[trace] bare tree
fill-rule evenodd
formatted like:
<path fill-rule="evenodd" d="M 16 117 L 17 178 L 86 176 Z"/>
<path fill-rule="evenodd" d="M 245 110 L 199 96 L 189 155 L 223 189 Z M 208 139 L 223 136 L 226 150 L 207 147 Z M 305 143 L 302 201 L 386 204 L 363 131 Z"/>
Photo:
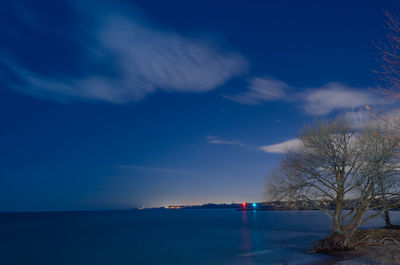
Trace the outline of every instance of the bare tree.
<path fill-rule="evenodd" d="M 379 87 L 379 91 L 384 94 L 393 97 L 400 97 L 400 22 L 398 18 L 389 12 L 385 12 L 387 20 L 387 25 L 388 31 L 386 34 L 386 41 L 383 43 L 375 45 L 378 49 L 379 59 L 381 63 L 380 68 L 377 72 L 383 82 L 383 85 Z"/>
<path fill-rule="evenodd" d="M 364 133 L 371 143 L 371 153 L 373 156 L 383 158 L 377 168 L 375 176 L 376 184 L 376 203 L 372 208 L 378 209 L 381 213 L 383 219 L 384 219 L 387 229 L 396 228 L 398 226 L 392 225 L 390 217 L 389 210 L 398 205 L 400 186 L 400 176 L 399 153 L 398 149 L 400 141 L 397 128 L 395 121 L 391 121 L 389 122 L 380 120 L 382 121 L 373 121 L 366 127 Z"/>
<path fill-rule="evenodd" d="M 398 229 L 398 226 L 392 224 L 390 216 L 390 209 L 391 209 L 390 205 L 394 203 L 398 203 L 395 201 L 398 200 L 398 196 L 393 196 L 397 191 L 399 188 L 399 178 L 398 169 L 397 169 L 392 171 L 393 170 L 384 171 L 382 175 L 377 175 L 377 197 L 380 203 L 375 208 L 379 209 L 382 217 L 385 222 L 385 228 L 390 229 L 394 228 Z M 393 193 L 392 190 L 397 190 Z"/>
<path fill-rule="evenodd" d="M 269 199 L 302 202 L 320 209 L 333 220 L 333 230 L 329 240 L 332 247 L 340 249 L 350 248 L 350 239 L 360 225 L 390 209 L 397 206 L 397 204 L 387 204 L 377 212 L 371 215 L 366 215 L 367 211 L 374 208 L 372 204 L 378 197 L 376 190 L 377 175 L 381 174 L 384 182 L 382 166 L 388 163 L 393 157 L 393 151 L 398 145 L 396 138 L 389 138 L 380 134 L 372 127 L 361 129 L 354 128 L 343 119 L 338 118 L 332 122 L 319 121 L 315 126 L 307 126 L 300 135 L 301 146 L 290 150 L 281 161 L 279 168 L 270 175 L 267 185 L 267 192 Z M 395 196 L 399 194 L 397 190 L 391 195 Z"/>
<path fill-rule="evenodd" d="M 383 94 L 393 98 L 400 98 L 400 19 L 391 13 L 386 11 L 385 15 L 387 19 L 386 23 L 387 25 L 386 42 L 375 45 L 378 49 L 379 59 L 381 63 L 380 67 L 380 71 L 376 71 L 383 82 L 382 85 L 378 86 L 379 91 Z M 380 195 L 382 202 L 391 203 L 393 199 L 386 194 L 394 187 L 398 188 L 398 181 L 396 175 L 391 177 L 392 173 L 387 173 L 384 181 L 378 178 L 378 185 L 377 190 L 380 191 Z M 374 118 L 378 118 L 382 122 L 390 125 L 399 131 L 400 129 L 399 124 L 393 121 L 394 114 L 390 115 L 378 115 L 374 112 Z M 397 226 L 392 225 L 390 218 L 389 210 L 385 210 L 381 217 L 385 220 L 386 228 L 399 228 Z M 368 110 L 371 109 L 367 106 Z"/>

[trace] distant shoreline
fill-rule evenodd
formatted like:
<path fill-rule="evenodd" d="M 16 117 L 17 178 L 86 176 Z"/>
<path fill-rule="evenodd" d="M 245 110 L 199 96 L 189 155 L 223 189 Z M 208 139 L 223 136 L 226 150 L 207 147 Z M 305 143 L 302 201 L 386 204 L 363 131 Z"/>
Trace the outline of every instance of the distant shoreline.
<path fill-rule="evenodd" d="M 271 205 L 267 203 L 257 203 L 257 207 L 253 208 L 251 207 L 247 208 L 243 208 L 241 204 L 237 203 L 227 204 L 217 204 L 209 203 L 211 204 L 195 205 L 174 205 L 162 207 L 143 207 L 123 209 L 115 209 L 93 210 L 50 210 L 28 211 L 8 211 L 0 212 L 0 214 L 39 214 L 62 213 L 86 213 L 84 212 L 92 213 L 99 212 L 97 213 L 108 212 L 124 212 L 146 210 L 174 210 L 197 209 L 229 209 L 245 211 L 252 211 L 254 210 L 261 211 L 318 211 L 321 209 L 309 207 L 292 207 L 280 205 L 278 206 Z M 400 211 L 400 208 L 390 210 L 393 211 Z"/>
<path fill-rule="evenodd" d="M 285 210 L 289 211 L 294 210 L 292 211 L 311 210 L 321 210 L 320 208 L 309 205 L 305 205 L 301 203 L 291 202 L 271 201 L 273 202 L 247 202 L 241 203 L 219 204 L 211 203 L 199 205 L 169 205 L 164 207 L 160 207 L 146 208 L 147 207 L 135 208 L 134 210 L 160 209 L 169 209 L 173 210 L 182 209 L 236 209 L 244 211 L 258 210 L 269 211 L 276 211 Z M 400 208 L 390 210 L 393 211 L 399 211 Z M 328 204 L 328 206 L 334 209 L 333 204 L 332 206 Z M 346 208 L 343 210 L 351 210 Z"/>

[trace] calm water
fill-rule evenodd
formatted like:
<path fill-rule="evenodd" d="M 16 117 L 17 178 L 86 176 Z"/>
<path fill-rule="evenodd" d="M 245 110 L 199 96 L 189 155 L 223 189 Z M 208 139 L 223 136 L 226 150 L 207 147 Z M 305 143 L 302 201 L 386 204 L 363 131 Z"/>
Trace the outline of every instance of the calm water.
<path fill-rule="evenodd" d="M 290 264 L 308 264 L 325 257 L 303 253 L 306 249 L 311 247 L 313 241 L 329 234 L 330 220 L 317 211 L 272 211 L 244 212 L 233 210 L 147 210 L 143 211 L 107 212 L 53 213 L 11 214 L 0 214 L 0 264 L 5 265 L 148 265 L 243 265 Z M 376 219 L 370 225 L 382 225 L 381 219 Z M 398 213 L 394 213 L 393 220 L 400 220 Z"/>

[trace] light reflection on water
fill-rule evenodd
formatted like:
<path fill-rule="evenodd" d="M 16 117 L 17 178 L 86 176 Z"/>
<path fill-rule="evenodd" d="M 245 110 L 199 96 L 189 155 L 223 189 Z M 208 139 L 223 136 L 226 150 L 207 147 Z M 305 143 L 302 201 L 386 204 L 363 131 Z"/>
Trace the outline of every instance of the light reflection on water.
<path fill-rule="evenodd" d="M 282 264 L 286 261 L 289 265 L 300 264 L 309 264 L 324 257 L 316 255 L 305 254 L 305 250 L 311 247 L 313 241 L 329 234 L 330 228 L 330 220 L 318 211 L 304 211 L 300 212 L 280 211 L 195 210 L 145 210 L 143 211 L 108 212 L 17 214 L 0 214 L 0 252 L 2 265 L 110 265 L 255 265 Z M 366 226 L 382 226 L 383 222 L 378 218 Z M 394 223 L 400 223 L 400 214 L 396 212 L 391 215 Z"/>
<path fill-rule="evenodd" d="M 241 232 L 242 234 L 242 238 L 241 242 L 242 242 L 241 246 L 244 251 L 246 252 L 250 252 L 252 247 L 251 244 L 250 229 L 249 231 L 247 220 L 247 213 L 249 212 L 243 211 L 242 212 L 242 217 L 243 223 Z"/>

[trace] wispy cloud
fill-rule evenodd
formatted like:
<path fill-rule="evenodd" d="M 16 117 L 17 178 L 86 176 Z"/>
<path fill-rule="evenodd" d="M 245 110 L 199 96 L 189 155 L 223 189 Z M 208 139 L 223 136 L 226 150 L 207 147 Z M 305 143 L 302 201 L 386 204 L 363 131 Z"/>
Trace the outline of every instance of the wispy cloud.
<path fill-rule="evenodd" d="M 365 109 L 365 108 L 363 109 L 359 109 L 352 111 L 348 111 L 343 114 L 344 119 L 350 123 L 353 126 L 357 128 L 359 128 L 363 126 L 369 122 L 373 119 L 374 119 L 373 114 L 372 112 Z"/>
<path fill-rule="evenodd" d="M 353 87 L 337 82 L 328 83 L 320 87 L 308 88 L 299 93 L 300 89 L 295 89 L 283 82 L 275 79 L 267 78 L 254 78 L 249 82 L 249 86 L 247 91 L 239 94 L 224 96 L 226 98 L 237 103 L 249 105 L 257 105 L 271 101 L 291 101 L 298 105 L 303 112 L 310 115 L 325 115 L 335 111 L 348 110 L 352 110 L 369 105 L 382 105 L 391 104 L 391 101 L 384 99 L 375 93 L 366 88 L 359 88 Z"/>
<path fill-rule="evenodd" d="M 48 21 L 37 11 L 32 11 L 27 8 L 16 8 L 21 23 L 31 30 L 34 34 L 18 33 L 28 37 L 33 36 L 36 47 L 50 47 L 59 54 L 63 54 L 65 49 L 74 56 L 65 65 L 75 65 L 77 69 L 70 69 L 59 67 L 55 70 L 49 59 L 53 57 L 42 48 L 38 57 L 47 58 L 38 64 L 36 57 L 36 62 L 26 63 L 12 55 L 11 48 L 0 50 L 0 63 L 2 83 L 13 89 L 32 96 L 67 102 L 79 100 L 119 103 L 136 102 L 157 91 L 172 92 L 205 92 L 215 89 L 234 77 L 239 76 L 247 71 L 249 63 L 242 55 L 222 48 L 202 35 L 183 35 L 171 29 L 167 29 L 141 18 L 138 12 L 115 4 L 97 4 L 96 9 L 86 6 L 80 2 L 73 3 L 70 12 L 74 23 L 57 24 L 57 27 L 52 27 L 52 21 Z M 310 115 L 323 115 L 340 110 L 346 111 L 369 105 L 382 105 L 388 102 L 380 99 L 377 95 L 367 89 L 348 86 L 341 83 L 328 83 L 319 87 L 313 87 L 302 89 L 292 87 L 283 81 L 268 77 L 257 76 L 249 79 L 247 90 L 241 93 L 224 95 L 227 99 L 241 104 L 256 105 L 272 101 L 290 101 L 298 105 L 303 112 Z M 62 56 L 63 61 L 69 59 Z"/>
<path fill-rule="evenodd" d="M 350 124 L 356 128 L 362 127 L 368 124 L 383 124 L 396 129 L 397 131 L 400 127 L 400 108 L 394 108 L 388 111 L 381 112 L 375 109 L 368 106 L 366 108 L 353 111 L 344 112 L 343 116 Z"/>
<path fill-rule="evenodd" d="M 196 173 L 193 171 L 178 169 L 172 168 L 168 168 L 152 167 L 148 166 L 130 165 L 116 165 L 117 168 L 132 170 L 137 170 L 142 171 L 159 173 L 170 174 L 180 174 L 191 175 Z"/>
<path fill-rule="evenodd" d="M 234 95 L 225 95 L 224 97 L 232 101 L 243 104 L 252 105 L 256 105 L 264 103 L 262 102 L 284 99 L 286 95 L 286 91 L 289 89 L 289 85 L 279 80 L 271 78 L 265 78 L 255 77 L 250 80 L 249 84 L 249 88 L 246 92 Z"/>
<path fill-rule="evenodd" d="M 381 105 L 391 103 L 373 94 L 369 89 L 361 89 L 350 87 L 340 83 L 329 83 L 319 88 L 313 89 L 299 95 L 300 100 L 300 104 L 305 113 L 313 115 L 323 115 L 338 110 L 354 109 L 368 105 Z"/>
<path fill-rule="evenodd" d="M 292 148 L 296 148 L 300 146 L 302 144 L 301 143 L 300 139 L 297 138 L 288 140 L 276 144 L 268 145 L 260 147 L 261 150 L 267 153 L 269 153 L 278 154 L 287 152 L 288 150 Z"/>
<path fill-rule="evenodd" d="M 73 35 L 77 36 L 73 43 L 80 49 L 76 53 L 85 55 L 80 58 L 82 65 L 93 66 L 78 75 L 65 72 L 52 73 L 50 64 L 48 71 L 39 72 L 21 63 L 16 63 L 14 58 L 0 61 L 1 64 L 13 73 L 15 77 L 12 81 L 8 80 L 8 85 L 15 90 L 35 96 L 58 100 L 95 100 L 116 103 L 122 103 L 141 100 L 146 96 L 158 90 L 169 92 L 206 92 L 214 89 L 223 84 L 229 79 L 246 71 L 248 62 L 239 54 L 219 49 L 216 44 L 201 38 L 187 37 L 173 31 L 160 28 L 147 21 L 135 19 L 135 14 L 124 12 L 111 6 L 100 9 L 96 12 L 83 8 L 77 8 L 76 12 L 81 15 L 75 18 L 81 24 L 79 29 L 87 29 L 87 31 L 76 30 Z M 62 53 L 63 47 L 54 46 Z M 51 36 L 46 36 L 48 41 L 52 40 Z"/>

